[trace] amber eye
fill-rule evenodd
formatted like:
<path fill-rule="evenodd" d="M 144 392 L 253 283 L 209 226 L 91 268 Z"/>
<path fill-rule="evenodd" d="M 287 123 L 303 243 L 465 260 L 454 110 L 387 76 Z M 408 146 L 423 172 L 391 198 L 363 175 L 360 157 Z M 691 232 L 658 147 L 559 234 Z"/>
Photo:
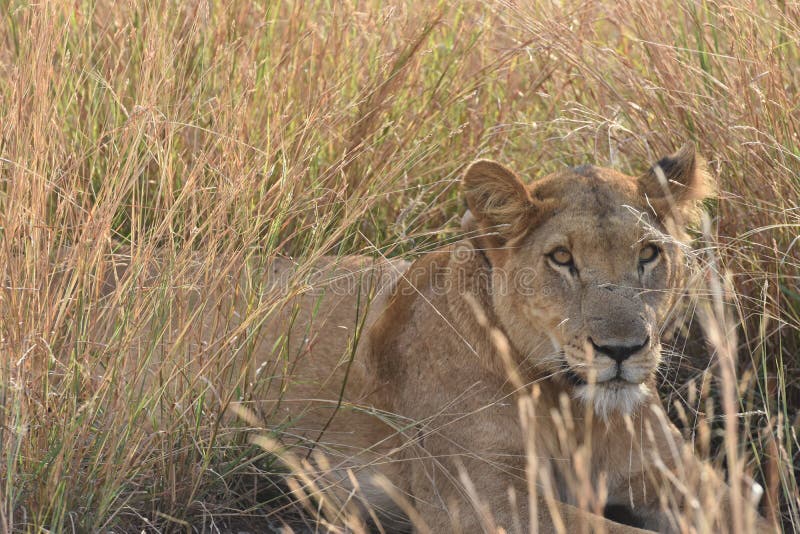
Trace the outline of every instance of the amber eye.
<path fill-rule="evenodd" d="M 555 263 L 560 266 L 569 266 L 573 265 L 573 258 L 570 252 L 564 248 L 560 247 L 548 254 L 548 255 L 551 260 Z"/>
<path fill-rule="evenodd" d="M 639 260 L 640 264 L 644 264 L 649 263 L 655 260 L 659 255 L 660 251 L 658 247 L 654 245 L 650 244 L 641 249 L 639 253 Z"/>

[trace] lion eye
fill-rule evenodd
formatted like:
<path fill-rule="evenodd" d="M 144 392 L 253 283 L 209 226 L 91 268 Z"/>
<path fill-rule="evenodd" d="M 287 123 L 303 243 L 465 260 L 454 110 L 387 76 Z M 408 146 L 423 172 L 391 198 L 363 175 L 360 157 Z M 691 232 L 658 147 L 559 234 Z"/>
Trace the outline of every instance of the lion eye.
<path fill-rule="evenodd" d="M 571 266 L 573 263 L 573 258 L 570 252 L 563 248 L 558 248 L 552 252 L 548 255 L 551 260 L 555 263 L 560 266 Z"/>
<path fill-rule="evenodd" d="M 649 263 L 655 260 L 658 256 L 660 252 L 659 248 L 652 244 L 646 246 L 640 250 L 639 255 L 639 260 L 640 264 L 644 264 Z"/>

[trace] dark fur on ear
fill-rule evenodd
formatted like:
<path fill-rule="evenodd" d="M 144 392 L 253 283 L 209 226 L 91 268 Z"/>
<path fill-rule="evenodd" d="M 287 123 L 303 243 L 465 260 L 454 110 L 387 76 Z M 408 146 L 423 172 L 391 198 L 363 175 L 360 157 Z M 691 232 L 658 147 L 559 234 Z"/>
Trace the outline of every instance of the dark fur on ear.
<path fill-rule="evenodd" d="M 639 189 L 661 219 L 668 217 L 679 219 L 681 224 L 691 223 L 697 221 L 699 201 L 714 195 L 713 180 L 707 171 L 705 159 L 696 154 L 694 143 L 687 143 L 678 151 L 661 159 L 643 176 L 639 180 Z"/>
<path fill-rule="evenodd" d="M 533 205 L 532 198 L 522 181 L 510 170 L 500 164 L 490 160 L 479 160 L 468 166 L 463 179 L 463 189 L 467 204 L 475 224 L 483 231 L 495 233 L 503 242 L 523 232 L 528 225 Z"/>

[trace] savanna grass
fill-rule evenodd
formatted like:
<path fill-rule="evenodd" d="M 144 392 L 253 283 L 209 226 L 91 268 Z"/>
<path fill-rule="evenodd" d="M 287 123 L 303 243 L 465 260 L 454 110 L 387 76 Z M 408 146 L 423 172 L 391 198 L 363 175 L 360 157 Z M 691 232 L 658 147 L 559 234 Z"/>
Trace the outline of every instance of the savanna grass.
<path fill-rule="evenodd" d="M 709 343 L 671 347 L 671 369 L 689 368 L 693 381 L 666 369 L 663 389 L 696 446 L 737 476 L 752 473 L 766 488 L 762 511 L 790 529 L 800 528 L 797 480 L 800 391 L 800 67 L 800 10 L 796 3 L 758 0 L 728 4 L 709 1 L 424 2 L 80 1 L 29 2 L 0 0 L 0 485 L 0 528 L 4 531 L 125 531 L 230 528 L 284 520 L 298 527 L 316 517 L 334 530 L 349 521 L 331 510 L 293 509 L 270 476 L 286 468 L 246 439 L 248 428 L 269 449 L 281 430 L 263 422 L 221 417 L 225 408 L 258 393 L 227 362 L 232 351 L 242 352 L 281 298 L 266 298 L 247 269 L 283 254 L 295 257 L 302 269 L 324 254 L 358 253 L 414 257 L 458 236 L 458 177 L 465 164 L 481 155 L 509 162 L 531 179 L 569 165 L 591 162 L 635 174 L 688 139 L 696 142 L 720 183 L 699 257 L 708 259 L 686 322 L 700 309 Z M 209 347 L 191 344 L 199 309 L 220 305 L 210 295 L 191 304 L 173 297 L 177 285 L 212 287 L 241 272 L 253 304 L 244 325 Z M 187 361 L 205 361 L 214 379 L 203 382 L 185 372 Z M 167 347 L 159 341 L 167 328 L 183 332 Z M 114 265 L 123 259 L 132 266 L 117 278 Z"/>

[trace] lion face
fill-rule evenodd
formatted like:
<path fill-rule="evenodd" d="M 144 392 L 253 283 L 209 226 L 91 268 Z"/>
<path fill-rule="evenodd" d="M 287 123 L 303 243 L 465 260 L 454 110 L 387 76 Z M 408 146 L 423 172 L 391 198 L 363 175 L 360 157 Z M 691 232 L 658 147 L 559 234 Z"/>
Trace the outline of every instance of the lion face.
<path fill-rule="evenodd" d="M 587 166 L 552 175 L 525 186 L 512 172 L 493 162 L 477 161 L 465 174 L 465 193 L 481 235 L 474 240 L 483 251 L 492 267 L 494 312 L 519 354 L 569 389 L 575 398 L 592 403 L 598 414 L 629 413 L 644 401 L 661 360 L 660 340 L 666 317 L 684 287 L 683 225 L 694 216 L 697 201 L 706 195 L 707 176 L 702 162 L 690 146 L 660 161 L 647 175 L 637 178 L 606 169 Z"/>

